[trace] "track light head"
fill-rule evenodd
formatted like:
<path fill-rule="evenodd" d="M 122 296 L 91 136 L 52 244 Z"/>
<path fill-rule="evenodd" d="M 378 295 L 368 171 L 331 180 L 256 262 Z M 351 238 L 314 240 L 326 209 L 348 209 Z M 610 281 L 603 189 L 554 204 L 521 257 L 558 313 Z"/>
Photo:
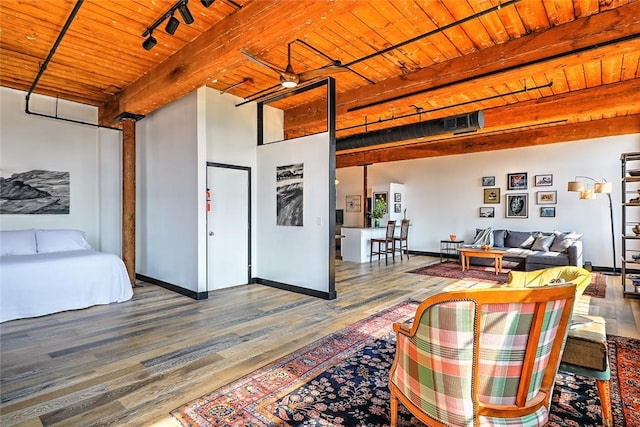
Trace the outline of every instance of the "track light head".
<path fill-rule="evenodd" d="M 151 50 L 157 43 L 157 41 L 155 37 L 154 38 L 152 34 L 150 31 L 149 36 L 142 44 L 143 48 L 146 50 Z"/>
<path fill-rule="evenodd" d="M 194 19 L 191 13 L 188 8 L 186 0 L 184 3 L 180 5 L 177 9 L 179 12 L 185 24 L 188 25 L 192 24 L 194 21 Z"/>
<path fill-rule="evenodd" d="M 216 0 L 201 0 L 202 5 L 206 8 L 210 7 L 215 1 Z"/>
<path fill-rule="evenodd" d="M 174 35 L 177 29 L 180 24 L 179 20 L 174 17 L 172 12 L 170 17 L 166 25 L 165 30 L 168 34 L 173 35 Z"/>

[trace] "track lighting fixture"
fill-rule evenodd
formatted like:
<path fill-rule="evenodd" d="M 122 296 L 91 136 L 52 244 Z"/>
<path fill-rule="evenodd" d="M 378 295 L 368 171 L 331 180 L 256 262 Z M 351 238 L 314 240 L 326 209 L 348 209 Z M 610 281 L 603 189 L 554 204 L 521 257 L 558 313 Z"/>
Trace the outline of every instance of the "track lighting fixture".
<path fill-rule="evenodd" d="M 173 12 L 171 12 L 171 16 L 167 22 L 165 29 L 166 32 L 171 35 L 174 35 L 177 29 L 180 24 L 179 20 L 177 19 L 173 16 Z"/>
<path fill-rule="evenodd" d="M 187 4 L 188 0 L 184 0 L 177 8 L 179 12 L 182 17 L 183 21 L 186 25 L 191 25 L 194 21 L 194 19 L 191 13 L 188 8 Z"/>
<path fill-rule="evenodd" d="M 170 9 L 161 16 L 142 33 L 141 37 L 147 37 L 142 44 L 145 50 L 150 50 L 157 44 L 157 40 L 152 36 L 152 32 L 166 20 L 167 20 L 165 30 L 169 35 L 174 35 L 181 22 L 174 16 L 175 12 L 178 11 L 185 25 L 189 25 L 194 22 L 194 18 L 188 7 L 188 0 L 178 0 Z M 216 0 L 200 0 L 203 6 L 209 8 Z M 243 7 L 232 0 L 226 0 L 226 1 L 239 9 Z"/>
<path fill-rule="evenodd" d="M 155 37 L 154 38 L 151 31 L 149 32 L 149 36 L 142 44 L 143 48 L 146 50 L 151 50 L 157 43 L 157 41 Z"/>

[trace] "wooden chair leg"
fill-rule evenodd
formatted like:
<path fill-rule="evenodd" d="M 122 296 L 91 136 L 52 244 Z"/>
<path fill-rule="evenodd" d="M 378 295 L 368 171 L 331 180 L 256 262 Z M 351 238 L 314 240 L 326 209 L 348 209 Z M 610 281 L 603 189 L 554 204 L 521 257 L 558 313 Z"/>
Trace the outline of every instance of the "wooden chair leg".
<path fill-rule="evenodd" d="M 613 425 L 612 418 L 612 413 L 610 395 L 610 386 L 608 380 L 600 380 L 596 380 L 596 384 L 599 396 L 601 403 L 603 423 L 603 426 L 607 427 L 611 427 Z"/>
<path fill-rule="evenodd" d="M 398 404 L 398 400 L 396 396 L 392 393 L 390 397 L 390 427 L 397 427 L 397 420 Z"/>

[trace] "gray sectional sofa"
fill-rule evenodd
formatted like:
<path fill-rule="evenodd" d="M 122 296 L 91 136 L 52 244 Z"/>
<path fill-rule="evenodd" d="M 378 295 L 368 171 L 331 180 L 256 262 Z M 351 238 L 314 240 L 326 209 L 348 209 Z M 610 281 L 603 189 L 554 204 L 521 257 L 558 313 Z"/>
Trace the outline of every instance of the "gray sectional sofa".
<path fill-rule="evenodd" d="M 583 266 L 583 248 L 580 234 L 569 232 L 561 232 L 519 231 L 500 229 L 495 230 L 487 229 L 476 229 L 476 236 L 472 245 L 464 246 L 480 246 L 487 243 L 494 248 L 507 251 L 503 258 L 504 267 L 527 271 L 532 271 L 551 267 L 571 265 L 581 267 Z M 471 263 L 479 265 L 492 265 L 494 261 L 489 258 L 471 258 Z"/>

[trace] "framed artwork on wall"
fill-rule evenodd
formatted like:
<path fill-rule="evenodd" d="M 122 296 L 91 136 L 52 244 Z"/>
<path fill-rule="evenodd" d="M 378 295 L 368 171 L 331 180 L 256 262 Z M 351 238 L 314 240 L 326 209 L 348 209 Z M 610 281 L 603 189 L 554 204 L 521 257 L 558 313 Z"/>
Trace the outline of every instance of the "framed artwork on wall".
<path fill-rule="evenodd" d="M 507 174 L 508 190 L 522 190 L 527 189 L 528 185 L 527 178 L 527 172 L 520 172 L 518 173 L 513 173 Z"/>
<path fill-rule="evenodd" d="M 375 192 L 374 191 L 373 196 L 372 206 L 376 205 L 377 200 L 383 200 L 385 203 L 385 209 L 384 214 L 388 214 L 388 197 L 387 199 L 388 193 L 386 192 Z"/>
<path fill-rule="evenodd" d="M 537 193 L 536 191 L 537 204 L 541 205 L 542 204 L 556 204 L 557 192 L 558 191 L 538 191 Z"/>
<path fill-rule="evenodd" d="M 515 193 L 513 194 L 506 194 L 506 203 L 505 218 L 528 218 L 528 193 Z"/>
<path fill-rule="evenodd" d="M 540 217 L 555 217 L 555 212 L 556 208 L 554 207 L 540 207 Z"/>
<path fill-rule="evenodd" d="M 401 195 L 402 197 L 401 193 L 394 193 L 394 202 L 399 202 L 403 201 L 401 199 Z"/>
<path fill-rule="evenodd" d="M 495 176 L 485 176 L 483 177 L 482 178 L 482 186 L 484 187 L 488 187 L 495 186 Z"/>
<path fill-rule="evenodd" d="M 494 218 L 495 216 L 495 208 L 493 207 L 480 207 L 479 210 L 479 216 L 482 218 Z"/>
<path fill-rule="evenodd" d="M 483 203 L 486 204 L 499 204 L 500 202 L 500 188 L 488 188 L 484 189 L 484 196 Z"/>
<path fill-rule="evenodd" d="M 401 203 L 395 203 L 394 206 L 394 213 L 401 213 Z"/>
<path fill-rule="evenodd" d="M 361 196 L 359 195 L 347 195 L 346 198 L 346 211 L 349 212 L 360 212 L 361 210 Z"/>
<path fill-rule="evenodd" d="M 553 184 L 553 175 L 551 174 L 546 174 L 542 175 L 535 175 L 535 180 L 534 178 L 535 186 L 539 187 L 540 186 L 552 186 Z"/>

